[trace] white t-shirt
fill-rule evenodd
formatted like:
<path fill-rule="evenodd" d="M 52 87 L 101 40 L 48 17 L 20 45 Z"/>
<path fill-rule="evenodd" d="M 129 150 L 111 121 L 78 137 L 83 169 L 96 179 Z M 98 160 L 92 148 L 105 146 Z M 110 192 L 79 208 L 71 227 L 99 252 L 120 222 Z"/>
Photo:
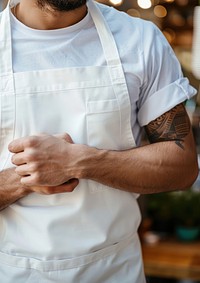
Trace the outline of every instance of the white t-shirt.
<path fill-rule="evenodd" d="M 151 121 L 158 117 L 178 104 L 193 96 L 196 92 L 189 84 L 187 79 L 183 79 L 180 65 L 171 48 L 159 29 L 153 23 L 129 16 L 123 12 L 116 11 L 116 9 L 97 3 L 106 20 L 114 36 L 120 56 L 125 74 L 130 97 L 132 113 L 131 118 L 132 131 L 137 144 L 140 142 L 140 138 L 141 126 L 147 125 Z M 88 13 L 81 21 L 74 25 L 66 28 L 54 30 L 35 30 L 28 27 L 21 23 L 11 14 L 13 49 L 13 68 L 14 72 L 18 72 L 47 69 L 69 67 L 94 65 L 101 66 L 106 64 L 101 44 L 90 14 Z"/>

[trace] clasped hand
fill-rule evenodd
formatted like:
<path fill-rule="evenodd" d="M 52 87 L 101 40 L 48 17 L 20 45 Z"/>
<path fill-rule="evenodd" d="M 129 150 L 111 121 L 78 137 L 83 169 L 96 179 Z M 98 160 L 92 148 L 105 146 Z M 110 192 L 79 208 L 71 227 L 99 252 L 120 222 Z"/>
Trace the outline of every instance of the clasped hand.
<path fill-rule="evenodd" d="M 46 135 L 30 136 L 17 139 L 11 142 L 8 147 L 9 151 L 13 153 L 12 159 L 12 163 L 17 166 L 15 170 L 17 174 L 21 177 L 21 184 L 36 192 L 49 194 L 53 193 L 73 191 L 78 184 L 79 180 L 74 177 L 75 171 L 74 157 L 75 151 L 73 142 L 71 138 L 68 134 L 63 134 L 59 135 Z"/>

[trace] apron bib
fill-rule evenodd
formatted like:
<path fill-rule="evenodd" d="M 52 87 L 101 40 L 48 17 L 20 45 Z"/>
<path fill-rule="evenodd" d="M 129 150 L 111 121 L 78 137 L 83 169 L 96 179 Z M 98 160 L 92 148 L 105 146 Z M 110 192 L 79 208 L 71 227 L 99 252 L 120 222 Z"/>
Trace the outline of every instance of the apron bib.
<path fill-rule="evenodd" d="M 127 279 L 126 282 L 144 282 L 141 260 L 140 246 L 137 235 L 137 229 L 140 222 L 140 214 L 136 200 L 137 195 L 111 188 L 90 180 L 81 180 L 77 188 L 71 193 L 64 193 L 47 196 L 33 193 L 11 205 L 0 213 L 0 277 L 3 283 L 14 282 L 18 283 L 27 282 L 86 282 L 122 282 L 125 275 Z M 12 44 L 9 5 L 1 15 L 0 22 L 0 52 L 1 56 L 0 73 L 0 131 L 0 161 L 1 170 L 12 167 L 11 156 L 7 148 L 9 143 L 14 139 L 43 132 L 53 134 L 68 132 L 75 143 L 82 143 L 102 149 L 121 150 L 135 147 L 130 121 L 131 110 L 129 96 L 123 70 L 116 45 L 111 32 L 95 2 L 89 1 L 88 8 L 97 30 L 107 64 L 106 66 L 92 66 L 13 73 L 12 64 Z"/>

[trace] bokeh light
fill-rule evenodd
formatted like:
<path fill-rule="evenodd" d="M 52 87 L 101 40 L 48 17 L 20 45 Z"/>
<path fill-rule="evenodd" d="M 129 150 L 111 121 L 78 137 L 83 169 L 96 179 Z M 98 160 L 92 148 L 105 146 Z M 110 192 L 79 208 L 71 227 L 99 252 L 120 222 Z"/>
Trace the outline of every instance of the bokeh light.
<path fill-rule="evenodd" d="M 149 9 L 152 5 L 151 1 L 149 0 L 137 0 L 137 2 L 140 8 L 141 7 L 143 9 Z"/>
<path fill-rule="evenodd" d="M 115 6 L 120 6 L 123 2 L 123 0 L 109 0 L 110 3 Z"/>
<path fill-rule="evenodd" d="M 128 9 L 127 12 L 127 14 L 133 17 L 141 17 L 141 16 L 140 12 L 136 9 L 130 8 L 132 9 Z"/>
<path fill-rule="evenodd" d="M 161 5 L 158 5 L 154 7 L 154 13 L 157 17 L 162 18 L 166 16 L 167 15 L 167 11 L 165 7 Z"/>

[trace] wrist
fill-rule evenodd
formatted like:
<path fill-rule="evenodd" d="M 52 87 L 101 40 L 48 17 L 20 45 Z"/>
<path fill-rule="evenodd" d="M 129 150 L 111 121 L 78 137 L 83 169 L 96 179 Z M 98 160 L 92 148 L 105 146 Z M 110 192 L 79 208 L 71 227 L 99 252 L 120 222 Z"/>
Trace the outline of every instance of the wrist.
<path fill-rule="evenodd" d="M 20 183 L 19 188 L 18 186 L 17 193 L 20 198 L 21 198 L 26 196 L 32 192 L 34 191 L 30 188 L 32 187 L 25 186 Z"/>
<path fill-rule="evenodd" d="M 101 170 L 102 162 L 104 162 L 105 156 L 107 151 L 99 149 L 85 145 L 81 145 L 79 148 L 79 154 L 77 163 L 76 178 L 79 179 L 91 179 L 91 180 L 95 178 L 97 170 Z"/>

